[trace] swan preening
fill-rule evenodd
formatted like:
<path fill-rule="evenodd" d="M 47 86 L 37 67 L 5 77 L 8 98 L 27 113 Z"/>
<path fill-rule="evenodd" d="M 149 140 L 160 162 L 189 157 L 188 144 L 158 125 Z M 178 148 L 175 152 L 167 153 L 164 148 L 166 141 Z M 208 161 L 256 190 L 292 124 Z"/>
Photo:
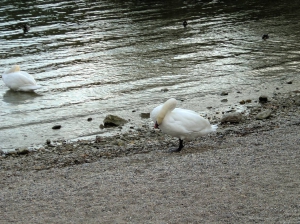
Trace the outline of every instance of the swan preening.
<path fill-rule="evenodd" d="M 184 147 L 183 140 L 191 140 L 197 137 L 216 131 L 218 125 L 211 125 L 209 121 L 205 119 L 195 112 L 187 109 L 175 108 L 177 103 L 176 99 L 172 98 L 168 100 L 162 105 L 160 105 L 153 109 L 150 115 L 151 119 L 155 124 L 155 128 L 160 128 L 162 132 L 175 137 L 179 138 L 179 145 L 178 149 L 172 150 L 170 152 L 179 152 Z"/>
<path fill-rule="evenodd" d="M 14 65 L 12 68 L 6 71 L 2 74 L 2 79 L 5 84 L 12 90 L 17 91 L 21 91 L 30 92 L 42 87 L 37 85 L 35 79 L 31 75 L 26 72 L 22 71 L 20 71 L 20 66 L 18 65 Z"/>

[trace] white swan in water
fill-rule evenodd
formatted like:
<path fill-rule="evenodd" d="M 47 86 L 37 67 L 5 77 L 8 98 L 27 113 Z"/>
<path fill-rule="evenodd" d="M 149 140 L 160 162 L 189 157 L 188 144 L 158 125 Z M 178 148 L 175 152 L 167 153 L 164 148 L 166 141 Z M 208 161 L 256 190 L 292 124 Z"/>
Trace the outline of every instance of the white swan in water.
<path fill-rule="evenodd" d="M 26 72 L 22 71 L 20 71 L 20 66 L 18 65 L 14 65 L 12 68 L 4 72 L 4 74 L 2 74 L 2 79 L 5 84 L 12 90 L 17 91 L 21 91 L 30 92 L 42 87 L 37 85 L 35 79 L 31 75 Z"/>
<path fill-rule="evenodd" d="M 191 140 L 197 137 L 216 131 L 218 125 L 211 125 L 210 122 L 202 117 L 197 113 L 193 111 L 179 108 L 175 108 L 177 103 L 176 99 L 172 98 L 168 100 L 162 105 L 158 106 L 151 111 L 150 117 L 155 124 L 154 128 L 160 128 L 162 132 L 175 137 L 179 138 L 179 145 L 178 149 L 170 150 L 170 152 L 179 152 L 184 147 L 183 140 Z"/>

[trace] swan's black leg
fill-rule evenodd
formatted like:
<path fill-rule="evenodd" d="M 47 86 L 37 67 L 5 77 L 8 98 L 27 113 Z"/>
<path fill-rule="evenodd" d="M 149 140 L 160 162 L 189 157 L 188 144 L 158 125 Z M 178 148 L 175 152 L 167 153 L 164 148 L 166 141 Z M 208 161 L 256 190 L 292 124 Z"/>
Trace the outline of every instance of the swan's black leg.
<path fill-rule="evenodd" d="M 179 145 L 178 149 L 172 149 L 168 152 L 180 152 L 183 147 L 184 147 L 183 142 L 183 140 L 179 139 Z"/>

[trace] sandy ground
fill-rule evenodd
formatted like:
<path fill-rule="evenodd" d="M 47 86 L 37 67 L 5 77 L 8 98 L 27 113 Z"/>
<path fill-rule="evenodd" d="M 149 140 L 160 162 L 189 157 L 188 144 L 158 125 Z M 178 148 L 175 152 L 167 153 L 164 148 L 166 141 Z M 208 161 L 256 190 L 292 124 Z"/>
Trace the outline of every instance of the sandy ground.
<path fill-rule="evenodd" d="M 277 107 L 276 115 L 263 121 L 252 120 L 232 125 L 220 125 L 219 132 L 187 143 L 182 152 L 170 154 L 166 152 L 167 145 L 162 144 L 168 139 L 161 141 L 153 138 L 143 142 L 151 150 L 135 152 L 108 157 L 100 156 L 87 162 L 57 166 L 55 162 L 45 168 L 37 169 L 31 158 L 40 159 L 38 152 L 16 157 L 2 157 L 0 173 L 1 177 L 0 188 L 0 223 L 300 223 L 300 125 L 299 106 Z M 171 144 L 177 145 L 177 139 L 172 139 Z"/>

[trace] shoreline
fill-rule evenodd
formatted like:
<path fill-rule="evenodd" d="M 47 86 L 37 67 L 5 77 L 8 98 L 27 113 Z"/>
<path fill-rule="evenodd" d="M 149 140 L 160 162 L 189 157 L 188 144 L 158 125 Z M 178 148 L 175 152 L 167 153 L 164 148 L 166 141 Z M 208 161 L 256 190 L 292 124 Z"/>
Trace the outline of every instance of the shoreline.
<path fill-rule="evenodd" d="M 147 125 L 143 125 L 142 127 L 135 130 L 127 129 L 129 131 L 111 136 L 97 136 L 93 139 L 88 138 L 87 140 L 81 139 L 74 141 L 56 140 L 58 141 L 48 141 L 40 147 L 32 149 L 25 147 L 17 149 L 13 151 L 4 152 L 0 152 L 0 161 L 4 162 L 10 160 L 20 160 L 27 162 L 26 160 L 32 160 L 31 166 L 26 166 L 26 169 L 41 170 L 56 167 L 63 167 L 67 166 L 93 162 L 99 159 L 110 159 L 115 157 L 119 157 L 136 154 L 147 153 L 154 151 L 167 151 L 168 147 L 177 146 L 179 140 L 166 135 L 159 130 L 155 129 L 151 126 Z M 187 148 L 195 147 L 199 141 L 211 139 L 217 141 L 227 135 L 233 133 L 242 135 L 246 135 L 256 130 L 259 131 L 270 130 L 277 127 L 274 123 L 280 122 L 281 116 L 290 113 L 298 113 L 300 102 L 300 91 L 296 90 L 289 93 L 275 95 L 264 103 L 248 104 L 248 110 L 240 113 L 241 121 L 235 122 L 227 122 L 221 123 L 222 119 L 218 118 L 218 127 L 217 132 L 207 135 L 186 143 L 183 152 Z M 264 118 L 260 120 L 256 119 L 257 113 L 268 110 L 272 112 L 269 118 Z M 218 114 L 220 116 L 228 114 L 233 114 L 237 111 L 230 109 L 228 113 Z M 216 117 L 213 117 L 214 120 L 210 120 L 212 124 L 217 124 Z M 32 157 L 39 158 L 40 163 L 38 165 Z"/>
<path fill-rule="evenodd" d="M 141 129 L 146 125 L 150 126 L 150 120 L 140 118 L 140 113 L 147 113 L 157 106 L 177 94 L 171 90 L 166 92 L 161 92 L 161 96 L 158 101 L 154 101 L 144 102 L 142 108 L 138 108 L 134 105 L 115 111 L 98 111 L 97 113 L 85 114 L 69 118 L 49 121 L 32 122 L 27 125 L 19 124 L 15 127 L 10 128 L 8 126 L 1 130 L 2 134 L 1 139 L 0 151 L 12 151 L 18 148 L 28 148 L 32 150 L 38 149 L 44 145 L 47 139 L 54 141 L 75 141 L 78 139 L 91 139 L 97 136 L 111 136 Z M 287 78 L 273 81 L 272 83 L 266 83 L 255 86 L 238 86 L 233 89 L 220 89 L 219 92 L 214 92 L 205 94 L 197 93 L 190 95 L 184 95 L 180 97 L 176 97 L 178 101 L 178 107 L 193 110 L 197 112 L 204 117 L 207 115 L 213 123 L 217 123 L 221 119 L 222 114 L 232 110 L 241 111 L 249 110 L 251 105 L 256 106 L 256 102 L 260 95 L 266 95 L 270 98 L 280 94 L 284 95 L 293 90 L 297 90 L 300 85 L 300 80 L 295 76 L 292 80 L 289 75 Z M 122 129 L 115 128 L 107 129 L 99 129 L 99 125 L 103 123 L 104 117 L 110 114 L 116 115 L 129 121 L 128 124 L 123 126 Z M 62 129 L 56 130 L 51 128 L 56 125 L 61 125 Z M 243 101 L 252 100 L 252 103 L 239 104 Z M 86 121 L 91 117 L 93 121 Z M 14 136 L 14 141 L 12 141 L 11 136 Z M 229 95 L 223 95 L 224 92 Z"/>

